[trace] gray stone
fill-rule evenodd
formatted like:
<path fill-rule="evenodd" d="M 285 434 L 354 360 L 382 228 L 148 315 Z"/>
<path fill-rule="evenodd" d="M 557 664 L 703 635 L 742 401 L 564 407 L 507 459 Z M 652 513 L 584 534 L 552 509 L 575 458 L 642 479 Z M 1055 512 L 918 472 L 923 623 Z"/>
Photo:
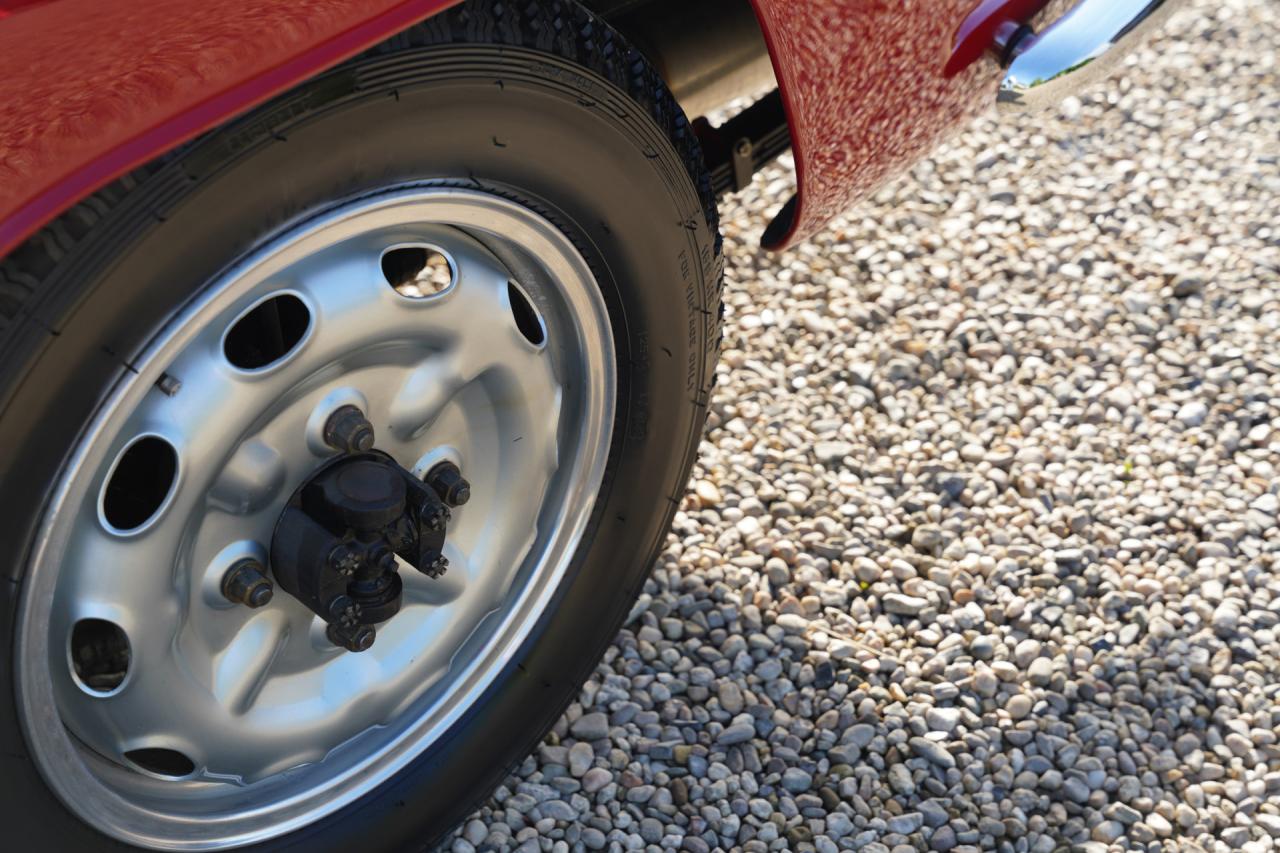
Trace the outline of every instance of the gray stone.
<path fill-rule="evenodd" d="M 570 748 L 568 755 L 568 765 L 571 775 L 575 777 L 582 777 L 590 768 L 594 760 L 594 752 L 589 743 L 579 741 Z"/>
<path fill-rule="evenodd" d="M 781 783 L 784 789 L 792 793 L 799 793 L 809 790 L 812 785 L 812 776 L 808 773 L 798 768 L 793 767 L 785 770 L 782 776 Z"/>
<path fill-rule="evenodd" d="M 570 731 L 576 739 L 588 741 L 593 741 L 606 738 L 609 734 L 609 727 L 607 715 L 597 712 L 583 715 L 570 726 Z"/>
<path fill-rule="evenodd" d="M 744 694 L 736 682 L 727 679 L 720 682 L 717 688 L 717 696 L 721 706 L 726 712 L 736 715 L 744 709 Z"/>
<path fill-rule="evenodd" d="M 915 787 L 910 770 L 903 764 L 891 765 L 888 771 L 888 779 L 890 787 L 897 793 L 909 796 L 915 792 Z"/>
<path fill-rule="evenodd" d="M 925 714 L 925 720 L 928 727 L 932 730 L 950 734 L 960 722 L 961 714 L 960 709 L 947 707 L 930 707 Z"/>
<path fill-rule="evenodd" d="M 938 743 L 921 737 L 914 737 L 909 739 L 909 745 L 915 754 L 933 763 L 946 768 L 952 768 L 956 766 L 956 759 L 945 747 Z"/>
<path fill-rule="evenodd" d="M 934 831 L 930 841 L 930 849 L 942 853 L 953 850 L 959 845 L 954 830 L 949 826 L 941 826 Z"/>
<path fill-rule="evenodd" d="M 918 803 L 918 809 L 922 816 L 925 825 L 932 828 L 940 827 L 951 818 L 945 807 L 937 800 L 929 799 Z"/>
<path fill-rule="evenodd" d="M 1016 721 L 1026 718 L 1031 712 L 1033 705 L 1031 697 L 1025 694 L 1014 694 L 1008 701 L 1006 705 L 1006 710 L 1012 719 Z"/>
<path fill-rule="evenodd" d="M 755 729 L 750 723 L 738 723 L 725 728 L 720 734 L 717 739 L 717 743 L 728 745 L 742 743 L 751 739 L 755 736 Z"/>
<path fill-rule="evenodd" d="M 588 770 L 583 776 L 581 782 L 584 791 L 588 793 L 595 793 L 613 781 L 613 775 L 607 770 L 599 767 Z"/>
<path fill-rule="evenodd" d="M 887 825 L 889 831 L 905 835 L 919 830 L 923 825 L 923 816 L 918 812 L 908 812 L 888 818 Z"/>
<path fill-rule="evenodd" d="M 1064 781 L 1061 789 L 1064 795 L 1073 802 L 1082 804 L 1088 801 L 1090 795 L 1090 791 L 1087 785 L 1077 777 L 1069 776 Z"/>
<path fill-rule="evenodd" d="M 883 609 L 888 613 L 910 616 L 918 615 L 928 604 L 927 599 L 898 593 L 888 593 L 882 596 L 881 602 Z"/>
<path fill-rule="evenodd" d="M 841 812 L 836 811 L 828 814 L 825 818 L 825 831 L 827 835 L 833 839 L 838 840 L 850 834 L 854 831 L 854 825 L 850 818 Z"/>
<path fill-rule="evenodd" d="M 1042 687 L 1049 685 L 1052 678 L 1054 669 L 1052 660 L 1048 658 L 1037 658 L 1030 663 L 1027 670 L 1028 680 L 1032 685 Z"/>

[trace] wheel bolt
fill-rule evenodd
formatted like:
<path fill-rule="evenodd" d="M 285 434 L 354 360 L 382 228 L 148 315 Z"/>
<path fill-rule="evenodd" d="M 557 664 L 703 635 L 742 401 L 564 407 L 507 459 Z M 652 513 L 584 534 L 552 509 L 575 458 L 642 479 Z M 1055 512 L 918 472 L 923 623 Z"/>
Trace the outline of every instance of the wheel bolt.
<path fill-rule="evenodd" d="M 445 527 L 450 517 L 449 509 L 442 507 L 436 507 L 426 511 L 421 519 L 422 526 L 431 531 L 439 530 Z"/>
<path fill-rule="evenodd" d="M 329 553 L 328 560 L 331 567 L 341 574 L 350 575 L 359 567 L 360 561 L 359 555 L 345 544 L 339 543 Z"/>
<path fill-rule="evenodd" d="M 344 405 L 333 412 L 326 421 L 323 432 L 323 437 L 326 444 L 343 453 L 368 452 L 374 446 L 375 436 L 373 426 L 359 408 L 353 405 Z"/>
<path fill-rule="evenodd" d="M 422 571 L 429 577 L 435 579 L 443 576 L 447 571 L 449 563 L 448 559 L 442 555 L 437 555 L 430 561 Z"/>
<path fill-rule="evenodd" d="M 232 602 L 245 605 L 251 608 L 259 608 L 270 602 L 273 596 L 273 584 L 266 576 L 264 567 L 255 559 L 247 558 L 233 565 L 224 575 L 221 587 L 223 596 Z"/>
<path fill-rule="evenodd" d="M 448 506 L 455 507 L 468 503 L 470 497 L 470 483 L 462 476 L 458 467 L 450 461 L 444 461 L 436 465 L 427 473 L 426 482 Z"/>
<path fill-rule="evenodd" d="M 352 628 L 331 623 L 326 630 L 326 637 L 335 645 L 352 652 L 360 652 L 368 650 L 373 644 L 376 637 L 376 630 L 371 626 L 356 626 Z"/>
<path fill-rule="evenodd" d="M 335 623 L 355 623 L 358 618 L 358 609 L 356 604 L 350 596 L 344 594 L 335 596 L 329 603 L 328 608 L 330 619 Z"/>

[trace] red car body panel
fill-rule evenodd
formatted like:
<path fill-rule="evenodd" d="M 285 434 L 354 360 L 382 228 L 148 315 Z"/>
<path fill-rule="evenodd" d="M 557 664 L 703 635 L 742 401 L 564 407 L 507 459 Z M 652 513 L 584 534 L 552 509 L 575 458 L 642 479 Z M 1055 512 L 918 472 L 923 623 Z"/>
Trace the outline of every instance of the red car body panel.
<path fill-rule="evenodd" d="M 978 0 L 848 0 L 836 4 L 803 0 L 754 0 L 789 116 L 799 189 L 792 208 L 766 233 L 766 246 L 779 249 L 813 234 L 855 202 L 922 158 L 947 137 L 993 105 L 1003 74 L 998 63 L 986 55 L 986 44 L 972 52 L 973 41 L 957 42 Z M 1025 0 L 996 0 L 1000 5 L 1026 6 Z"/>
<path fill-rule="evenodd" d="M 0 2 L 0 256 L 81 199 L 128 171 L 459 0 L 213 0 L 44 0 L 40 2 Z"/>
<path fill-rule="evenodd" d="M 212 3 L 189 0 L 12 0 L 0 8 L 0 255 L 62 212 L 118 176 L 458 0 L 218 0 Z M 754 0 L 789 112 L 800 190 L 794 216 L 772 241 L 777 247 L 812 234 L 856 199 L 912 163 L 991 102 L 1000 74 L 994 62 L 978 60 L 950 78 L 943 73 L 958 30 L 976 0 L 849 0 L 819 4 L 806 0 Z"/>

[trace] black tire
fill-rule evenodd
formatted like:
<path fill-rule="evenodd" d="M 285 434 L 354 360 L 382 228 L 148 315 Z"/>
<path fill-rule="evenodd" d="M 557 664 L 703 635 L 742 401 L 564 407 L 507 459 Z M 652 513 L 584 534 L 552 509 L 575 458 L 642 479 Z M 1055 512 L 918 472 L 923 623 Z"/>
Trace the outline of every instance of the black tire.
<path fill-rule="evenodd" d="M 0 497 L 0 610 L 5 626 L 0 664 L 0 810 L 11 849 L 116 849 L 123 846 L 78 821 L 47 788 L 23 738 L 14 702 L 13 629 L 29 548 L 64 460 L 109 388 L 129 369 L 129 359 L 169 315 L 204 283 L 286 223 L 342 200 L 407 180 L 460 179 L 510 196 L 542 212 L 570 237 L 591 265 L 611 315 L 618 369 L 617 417 L 605 479 L 588 532 L 556 600 L 516 659 L 462 722 L 393 780 L 341 812 L 266 845 L 272 849 L 395 850 L 424 848 L 466 815 L 537 742 L 561 713 L 619 627 L 663 540 L 694 460 L 711 388 L 720 327 L 722 265 L 714 199 L 696 140 L 676 103 L 649 64 L 604 24 L 573 3 L 536 0 L 517 4 L 470 2 L 444 13 L 118 181 L 65 214 L 0 263 Z"/>

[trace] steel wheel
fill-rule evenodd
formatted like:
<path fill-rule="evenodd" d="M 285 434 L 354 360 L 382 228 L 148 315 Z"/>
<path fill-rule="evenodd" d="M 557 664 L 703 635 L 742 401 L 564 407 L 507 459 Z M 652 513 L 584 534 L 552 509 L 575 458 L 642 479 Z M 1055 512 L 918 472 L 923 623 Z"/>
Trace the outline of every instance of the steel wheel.
<path fill-rule="evenodd" d="M 466 712 L 547 607 L 584 531 L 603 474 L 614 413 L 614 354 L 607 312 L 587 263 L 561 232 L 532 210 L 490 192 L 418 184 L 351 201 L 289 229 L 205 288 L 160 331 L 101 410 L 67 464 L 37 541 L 18 618 L 19 705 L 33 754 L 64 803 L 90 824 L 124 841 L 167 849 L 218 849 L 273 838 L 341 808 L 394 775 Z M 245 556 L 265 561 L 274 523 L 295 486 L 334 452 L 321 435 L 328 415 L 345 404 L 364 410 L 377 431 L 377 447 L 419 475 L 444 459 L 458 464 L 472 484 L 472 500 L 454 512 L 445 549 L 451 569 L 439 580 L 404 570 L 405 604 L 366 653 L 354 654 L 332 646 L 317 615 L 279 590 L 267 606 L 253 609 L 227 601 L 220 586 L 228 569 Z"/>

